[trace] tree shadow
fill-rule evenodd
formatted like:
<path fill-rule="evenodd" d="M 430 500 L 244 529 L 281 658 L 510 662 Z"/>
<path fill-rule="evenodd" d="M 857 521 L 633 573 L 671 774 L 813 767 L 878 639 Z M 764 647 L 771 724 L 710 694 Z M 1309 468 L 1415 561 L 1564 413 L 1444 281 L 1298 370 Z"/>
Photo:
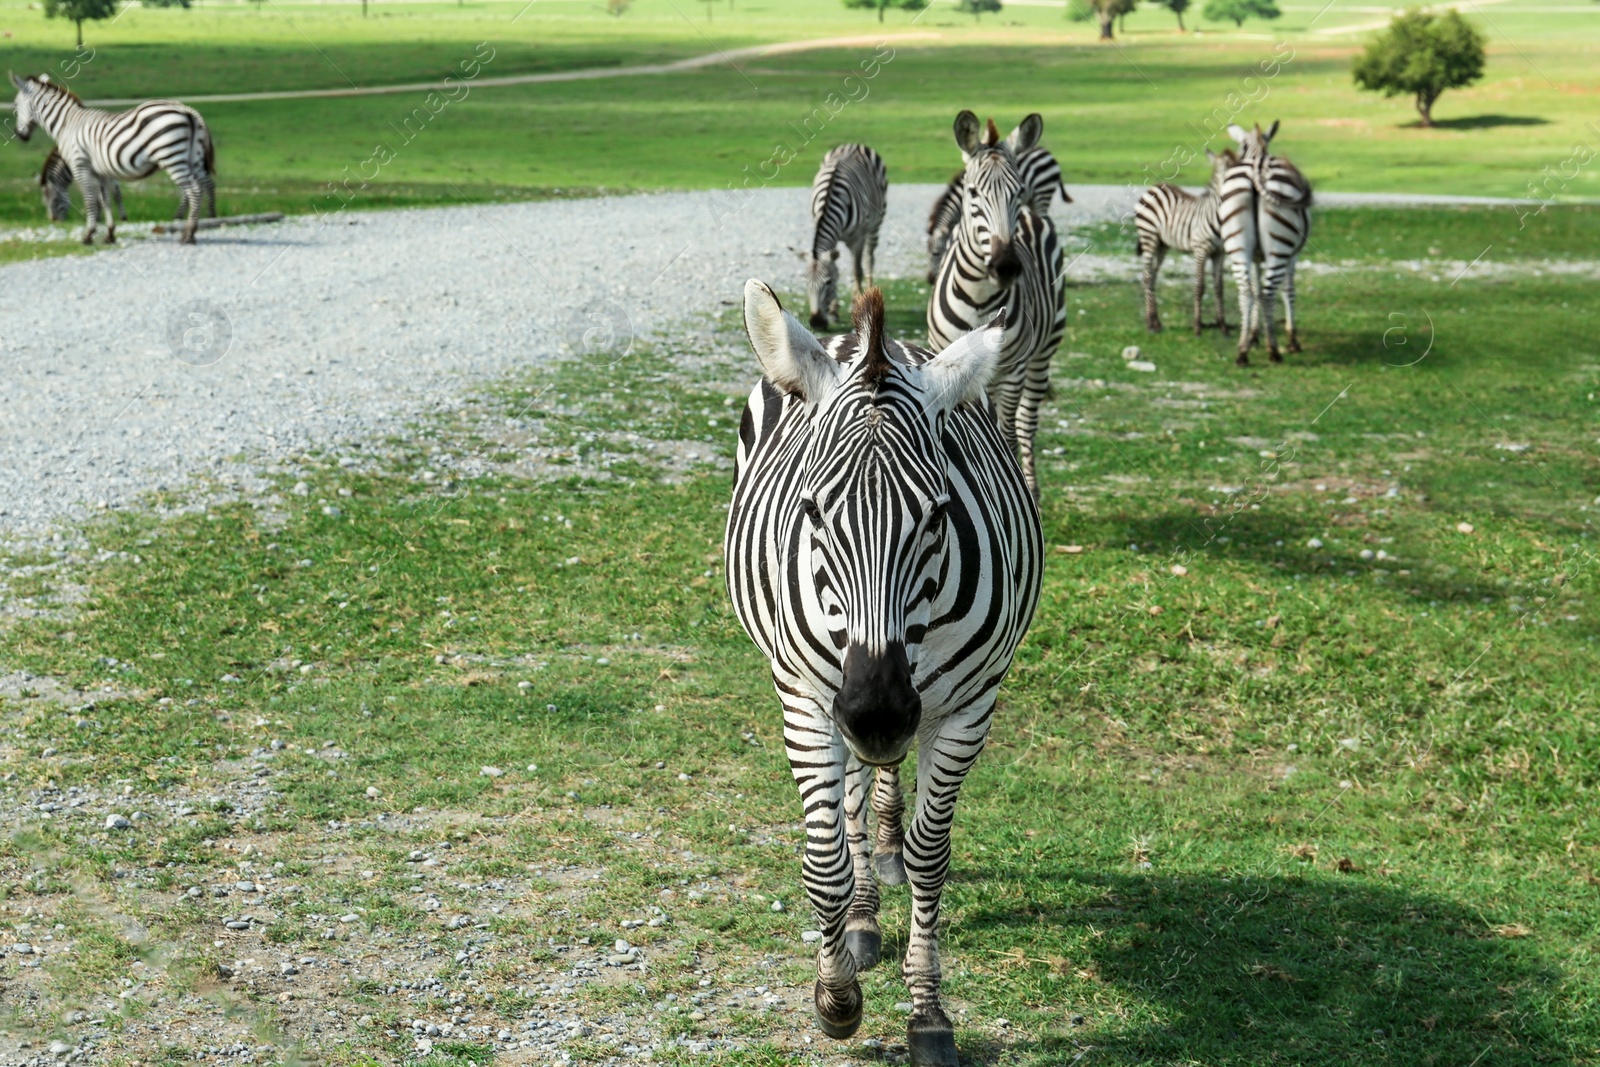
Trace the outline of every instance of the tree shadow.
<path fill-rule="evenodd" d="M 1384 884 L 1371 873 L 1223 877 L 1210 873 L 1163 877 L 1065 869 L 1049 873 L 1031 870 L 987 871 L 984 878 L 1047 883 L 1080 899 L 1099 890 L 1086 904 L 1012 910 L 980 900 L 960 921 L 968 934 L 1021 947 L 1028 957 L 1048 958 L 1047 930 L 1094 930 L 1085 959 L 1079 938 L 1070 967 L 1106 992 L 1083 1000 L 1084 1024 L 1042 1036 L 1032 1049 L 987 1044 L 963 1049 L 963 1062 L 990 1064 L 1022 1053 L 1065 1063 L 1091 1045 L 1095 1063 L 1330 1064 L 1498 1065 L 1572 1063 L 1575 1044 L 1564 1040 L 1548 1009 L 1561 976 L 1515 928 L 1492 929 L 1475 909 L 1450 900 Z"/>
<path fill-rule="evenodd" d="M 1443 129 L 1487 129 L 1506 126 L 1523 127 L 1549 124 L 1549 120 L 1535 116 L 1518 116 L 1495 114 L 1482 115 L 1433 120 L 1432 128 Z M 1403 124 L 1402 128 L 1424 128 L 1419 120 Z"/>

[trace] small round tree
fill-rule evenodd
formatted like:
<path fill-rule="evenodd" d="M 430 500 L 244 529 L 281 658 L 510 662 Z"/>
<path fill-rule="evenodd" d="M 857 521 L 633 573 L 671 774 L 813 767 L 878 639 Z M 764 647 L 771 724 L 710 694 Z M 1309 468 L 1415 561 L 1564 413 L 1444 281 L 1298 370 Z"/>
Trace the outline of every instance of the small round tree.
<path fill-rule="evenodd" d="M 1466 86 L 1481 78 L 1485 62 L 1485 41 L 1483 35 L 1451 8 L 1438 16 L 1415 8 L 1396 17 L 1387 29 L 1369 43 L 1364 53 L 1356 59 L 1351 70 L 1356 84 L 1363 89 L 1383 92 L 1385 96 L 1413 94 L 1422 127 L 1432 127 L 1431 108 L 1444 90 Z"/>
<path fill-rule="evenodd" d="M 927 6 L 928 0 L 844 0 L 844 5 L 849 8 L 870 9 L 877 9 L 878 21 L 883 22 L 885 10 L 891 7 L 904 8 L 910 10 L 921 10 Z"/>
<path fill-rule="evenodd" d="M 82 24 L 87 20 L 100 20 L 112 17 L 116 14 L 118 0 L 44 0 L 44 11 L 47 18 L 63 17 L 75 22 L 77 31 L 77 45 L 81 49 L 83 45 Z"/>
<path fill-rule="evenodd" d="M 1094 20 L 1098 23 L 1100 40 L 1113 40 L 1116 21 L 1135 9 L 1138 0 L 1070 0 L 1067 10 L 1069 19 L 1076 21 L 1085 21 Z"/>
<path fill-rule="evenodd" d="M 957 7 L 959 11 L 973 14 L 978 19 L 984 13 L 999 13 L 1002 8 L 1001 0 L 959 0 Z"/>
<path fill-rule="evenodd" d="M 1165 8 L 1172 12 L 1176 16 L 1179 32 L 1187 32 L 1183 19 L 1184 12 L 1191 6 L 1191 0 L 1155 0 L 1157 6 Z"/>
<path fill-rule="evenodd" d="M 1201 12 L 1206 20 L 1215 22 L 1234 21 L 1238 28 L 1246 19 L 1255 18 L 1270 20 L 1280 18 L 1281 12 L 1274 0 L 1207 0 Z"/>

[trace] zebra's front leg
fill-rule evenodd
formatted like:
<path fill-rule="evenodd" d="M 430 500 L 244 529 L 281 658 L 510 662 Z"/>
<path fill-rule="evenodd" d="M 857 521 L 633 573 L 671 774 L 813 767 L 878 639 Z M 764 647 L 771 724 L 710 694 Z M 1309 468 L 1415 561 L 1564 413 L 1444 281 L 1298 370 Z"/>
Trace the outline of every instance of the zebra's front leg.
<path fill-rule="evenodd" d="M 872 872 L 871 850 L 866 817 L 871 769 L 852 754 L 847 759 L 845 803 L 848 841 L 854 879 L 854 891 L 845 921 L 845 943 L 856 962 L 857 970 L 867 970 L 876 966 L 881 956 L 882 938 L 878 922 L 879 894 Z"/>
<path fill-rule="evenodd" d="M 91 177 L 87 179 L 80 179 L 79 183 L 83 199 L 83 206 L 86 222 L 86 229 L 81 243 L 92 246 L 95 231 L 97 227 L 99 210 L 99 182 Z"/>
<path fill-rule="evenodd" d="M 1198 247 L 1194 253 L 1195 278 L 1193 292 L 1193 331 L 1196 336 L 1200 336 L 1204 330 L 1203 315 L 1203 304 L 1207 270 L 1209 263 L 1209 253 L 1202 247 Z"/>
<path fill-rule="evenodd" d="M 919 737 L 916 812 L 906 837 L 905 859 L 912 892 L 912 923 L 903 974 L 911 994 L 913 1009 L 908 1025 L 908 1046 L 913 1067 L 959 1067 L 952 1023 L 942 1008 L 940 996 L 941 972 L 938 949 L 938 931 L 942 894 L 949 868 L 951 827 L 961 783 L 984 747 L 994 704 L 993 693 L 939 723 Z"/>
<path fill-rule="evenodd" d="M 1285 326 L 1287 339 L 1286 350 L 1292 353 L 1298 353 L 1302 351 L 1297 332 L 1295 320 L 1295 276 L 1296 260 L 1290 260 L 1285 277 L 1283 288 L 1286 321 Z"/>
<path fill-rule="evenodd" d="M 904 800 L 898 767 L 878 767 L 872 798 L 873 808 L 877 823 L 876 836 L 872 859 L 877 880 L 884 885 L 904 885 L 908 881 L 903 858 L 904 840 L 903 818 Z"/>
<path fill-rule="evenodd" d="M 856 892 L 853 862 L 846 835 L 847 750 L 836 726 L 814 702 L 785 705 L 785 743 L 794 777 L 805 807 L 807 843 L 803 861 L 803 880 L 823 938 L 818 955 L 818 978 L 813 992 L 818 1021 L 825 1034 L 836 1039 L 849 1038 L 859 1027 L 864 1009 L 855 959 L 846 943 L 847 915 Z"/>
<path fill-rule="evenodd" d="M 1015 417 L 1017 447 L 1025 481 L 1036 503 L 1041 499 L 1036 467 L 1035 445 L 1041 405 L 1048 392 L 1050 364 L 1055 350 L 1051 347 L 1035 354 L 1026 367 Z"/>
<path fill-rule="evenodd" d="M 113 209 L 113 204 L 120 204 L 120 189 L 115 179 L 106 178 L 102 181 L 99 200 L 105 206 L 106 214 L 107 233 L 106 244 L 116 244 L 115 230 L 117 219 L 116 213 Z"/>

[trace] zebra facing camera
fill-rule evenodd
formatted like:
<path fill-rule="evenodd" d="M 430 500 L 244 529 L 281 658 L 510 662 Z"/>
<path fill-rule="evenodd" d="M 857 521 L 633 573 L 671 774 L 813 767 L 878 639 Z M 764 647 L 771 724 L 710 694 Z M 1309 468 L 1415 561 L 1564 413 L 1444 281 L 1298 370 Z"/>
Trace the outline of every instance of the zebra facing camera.
<path fill-rule="evenodd" d="M 189 365 L 199 367 L 212 365 L 222 359 L 231 349 L 232 333 L 231 317 L 220 307 L 207 299 L 196 299 L 183 304 L 173 310 L 167 321 L 167 338 L 169 347 L 176 358 Z"/>
<path fill-rule="evenodd" d="M 586 363 L 604 367 L 614 366 L 630 354 L 634 338 L 633 324 L 629 313 L 616 301 L 597 299 L 573 310 L 566 321 L 565 338 L 568 348 Z"/>

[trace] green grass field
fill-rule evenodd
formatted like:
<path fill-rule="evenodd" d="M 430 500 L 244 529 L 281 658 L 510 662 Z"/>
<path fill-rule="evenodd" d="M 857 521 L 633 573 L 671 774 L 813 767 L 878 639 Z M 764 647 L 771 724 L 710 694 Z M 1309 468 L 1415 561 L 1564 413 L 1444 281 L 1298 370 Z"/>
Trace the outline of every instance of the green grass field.
<path fill-rule="evenodd" d="M 1596 818 L 1596 441 L 1600 373 L 1592 267 L 1566 274 L 1535 263 L 1457 282 L 1397 262 L 1432 241 L 1453 257 L 1518 232 L 1508 211 L 1324 212 L 1318 238 L 1343 266 L 1302 272 L 1305 354 L 1238 372 L 1224 338 L 1143 334 L 1134 285 L 1074 284 L 1042 442 L 1048 564 L 1042 608 L 1005 690 L 992 744 L 962 794 L 943 942 L 964 1063 L 1045 1066 L 1074 1061 L 1120 1064 L 1580 1064 L 1600 1058 L 1600 838 Z M 120 917 L 70 906 L 73 886 L 101 886 L 164 953 L 168 991 L 215 959 L 209 925 L 166 901 L 200 872 L 228 867 L 245 841 L 306 887 L 267 939 L 313 957 L 344 949 L 316 938 L 317 914 L 360 906 L 374 928 L 415 929 L 402 855 L 435 839 L 363 831 L 336 847 L 319 828 L 419 807 L 460 828 L 461 870 L 508 879 L 528 864 L 604 870 L 582 898 L 553 893 L 501 919 L 467 1005 L 514 1024 L 520 1001 L 505 990 L 551 962 L 544 946 L 645 908 L 678 879 L 727 878 L 728 895 L 673 907 L 672 926 L 627 935 L 670 959 L 634 984 L 582 994 L 593 1009 L 645 1013 L 694 988 L 690 949 L 728 985 L 774 981 L 794 993 L 787 1019 L 714 1009 L 702 1022 L 663 1012 L 672 1033 L 740 1035 L 756 1048 L 711 1061 L 749 1066 L 810 1062 L 794 1035 L 809 1028 L 810 953 L 768 899 L 799 905 L 798 812 L 764 664 L 736 626 L 720 586 L 725 467 L 671 479 L 626 433 L 731 456 L 734 416 L 727 384 L 755 377 L 735 320 L 726 319 L 714 352 L 665 340 L 610 368 L 556 364 L 486 390 L 458 420 L 430 423 L 365 474 L 308 457 L 306 493 L 162 521 L 131 517 L 91 532 L 111 562 L 11 581 L 47 608 L 64 581 L 78 604 L 70 620 L 17 620 L 0 635 L 0 662 L 131 694 L 98 703 L 90 730 L 41 701 L 22 701 L 6 718 L 18 787 L 129 780 L 142 796 L 208 788 L 222 766 L 281 738 L 273 811 L 124 837 L 38 829 L 0 845 L 1 895 L 63 917 L 81 958 L 52 964 L 62 985 L 114 981 Z M 329 1064 L 401 1061 L 410 1043 L 383 1036 L 403 1007 L 365 990 L 336 1003 L 379 1020 L 320 1058 Z M 1594 212 L 1555 208 L 1522 233 L 1527 256 L 1566 258 L 1595 233 Z M 903 989 L 891 964 L 868 976 L 866 1037 L 898 1040 Z M 926 291 L 909 281 L 888 290 L 897 328 L 915 333 Z M 535 481 L 514 472 L 534 446 L 583 475 Z M 887 950 L 903 948 L 907 898 L 886 892 Z M 317 858 L 334 846 L 380 873 L 366 882 Z M 490 462 L 487 475 L 446 484 L 451 456 Z M 818 1062 L 878 1062 L 883 1055 L 853 1044 Z M 329 738 L 349 755 L 335 774 L 311 751 Z M 1138 342 L 1158 373 L 1133 372 L 1117 354 Z M 1184 285 L 1164 293 L 1168 324 L 1184 322 Z M 578 1045 L 575 1062 L 599 1062 L 607 1049 Z M 657 1062 L 706 1062 L 669 1049 Z"/>
<path fill-rule="evenodd" d="M 1363 35 L 1325 32 L 1372 22 L 1371 9 L 1292 5 L 1277 23 L 1247 23 L 1243 33 L 1189 19 L 1201 31 L 1180 36 L 1164 11 L 1137 11 L 1114 47 L 1095 43 L 1089 28 L 1048 7 L 1015 7 L 980 22 L 938 6 L 919 17 L 892 12 L 881 32 L 905 36 L 871 80 L 845 82 L 875 50 L 866 46 L 773 56 L 673 75 L 475 89 L 422 122 L 405 125 L 425 95 L 201 104 L 218 140 L 223 212 L 331 207 L 329 185 L 357 175 L 380 142 L 396 156 L 355 196 L 354 208 L 534 197 L 562 190 L 722 187 L 743 181 L 783 143 L 796 157 L 769 180 L 804 185 L 825 148 L 844 140 L 869 141 L 885 155 L 894 181 L 943 181 L 955 161 L 948 128 L 955 111 L 969 106 L 1009 123 L 1037 109 L 1071 182 L 1150 182 L 1194 158 L 1184 177 L 1202 180 L 1203 147 L 1230 118 L 1284 122 L 1280 144 L 1323 189 L 1526 195 L 1531 182 L 1564 199 L 1595 194 L 1594 169 L 1569 165 L 1575 144 L 1596 145 L 1582 101 L 1599 88 L 1589 57 L 1600 38 L 1600 17 L 1592 5 L 1517 2 L 1483 7 L 1477 18 L 1491 41 L 1487 76 L 1479 85 L 1444 95 L 1437 130 L 1415 130 L 1409 101 L 1356 92 L 1347 67 Z M 390 84 L 442 78 L 487 45 L 482 78 L 654 62 L 758 43 L 880 33 L 876 19 L 828 0 L 723 4 L 641 0 L 619 19 L 594 2 L 374 4 L 364 20 L 354 4 L 205 5 L 192 10 L 136 9 L 85 30 L 92 55 L 75 56 L 71 25 L 14 2 L 0 7 L 11 34 L 6 62 L 17 71 L 49 70 L 89 99 Z M 47 147 L 42 138 L 0 153 L 0 220 L 37 223 L 44 216 L 32 183 Z M 159 177 L 129 191 L 135 217 L 162 218 L 175 198 Z"/>

